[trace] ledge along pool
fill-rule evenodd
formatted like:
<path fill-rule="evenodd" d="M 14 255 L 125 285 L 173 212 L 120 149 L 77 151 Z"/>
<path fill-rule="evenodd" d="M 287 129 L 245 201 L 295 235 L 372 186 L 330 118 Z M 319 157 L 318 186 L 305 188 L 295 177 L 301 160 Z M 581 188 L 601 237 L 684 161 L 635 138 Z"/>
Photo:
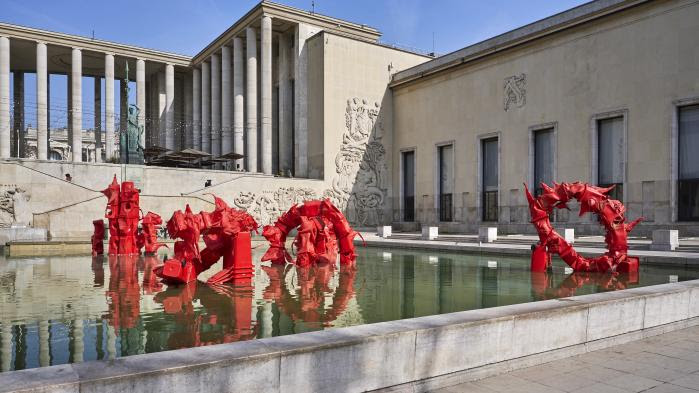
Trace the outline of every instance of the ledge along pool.
<path fill-rule="evenodd" d="M 258 247 L 252 256 L 256 259 L 254 283 L 247 286 L 210 286 L 202 282 L 168 287 L 160 283 L 151 270 L 161 262 L 162 257 L 93 257 L 60 256 L 33 258 L 0 258 L 0 371 L 7 371 L 231 342 L 317 330 L 491 307 L 687 280 L 699 278 L 699 269 L 643 264 L 637 276 L 566 272 L 560 260 L 555 261 L 553 272 L 531 273 L 528 259 L 361 247 L 355 268 L 326 265 L 303 269 L 292 266 L 278 267 L 258 262 L 265 247 Z M 221 269 L 214 267 L 200 277 L 201 281 Z"/>

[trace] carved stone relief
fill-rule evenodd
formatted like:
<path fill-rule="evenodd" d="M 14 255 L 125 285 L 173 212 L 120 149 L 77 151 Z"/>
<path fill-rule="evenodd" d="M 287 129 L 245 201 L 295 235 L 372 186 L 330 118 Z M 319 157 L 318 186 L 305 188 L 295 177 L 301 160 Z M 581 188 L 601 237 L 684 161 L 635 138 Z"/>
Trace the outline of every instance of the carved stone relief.
<path fill-rule="evenodd" d="M 288 187 L 260 192 L 241 192 L 234 200 L 234 204 L 239 208 L 247 210 L 262 225 L 271 223 L 294 204 L 311 199 L 328 198 L 347 215 L 348 220 L 355 226 L 374 226 L 382 223 L 389 181 L 386 159 L 386 149 L 382 143 L 383 135 L 383 127 L 380 117 L 380 105 L 377 101 L 373 103 L 357 98 L 347 100 L 345 115 L 345 128 L 342 135 L 342 144 L 335 158 L 335 173 L 330 187 L 319 196 L 313 189 Z"/>
<path fill-rule="evenodd" d="M 508 111 L 513 105 L 517 107 L 523 107 L 526 102 L 526 74 L 522 73 L 523 74 L 507 77 L 504 81 L 504 110 Z"/>
<path fill-rule="evenodd" d="M 7 228 L 13 225 L 29 225 L 32 219 L 32 215 L 28 203 L 30 199 L 30 195 L 23 189 L 15 185 L 0 185 L 0 228 Z"/>

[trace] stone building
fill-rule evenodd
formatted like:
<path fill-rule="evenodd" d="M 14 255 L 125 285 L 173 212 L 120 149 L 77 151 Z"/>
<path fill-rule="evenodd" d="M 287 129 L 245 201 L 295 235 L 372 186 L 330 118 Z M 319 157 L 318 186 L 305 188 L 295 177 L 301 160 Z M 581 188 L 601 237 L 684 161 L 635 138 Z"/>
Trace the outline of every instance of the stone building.
<path fill-rule="evenodd" d="M 0 23 L 0 192 L 20 188 L 28 193 L 33 226 L 47 228 L 52 236 L 85 236 L 91 232 L 90 218 L 101 216 L 104 202 L 99 193 L 113 176 L 135 181 L 143 191 L 142 206 L 166 217 L 189 202 L 194 209 L 211 206 L 205 194 L 212 192 L 253 213 L 263 224 L 271 221 L 295 202 L 310 198 L 329 197 L 343 209 L 355 225 L 364 227 L 392 223 L 404 229 L 437 224 L 444 231 L 472 231 L 483 225 L 497 225 L 502 232 L 530 232 L 522 182 L 535 189 L 539 181 L 579 181 L 617 185 L 614 195 L 626 203 L 629 217 L 645 216 L 647 220 L 634 233 L 647 233 L 654 228 L 677 227 L 682 235 L 699 234 L 699 162 L 694 151 L 699 151 L 699 29 L 699 5 L 689 0 L 597 0 L 438 58 L 381 44 L 378 29 L 266 1 L 262 1 L 193 57 Z M 91 140 L 107 160 L 117 152 L 103 140 L 118 140 L 114 129 L 124 129 L 124 119 L 115 119 L 115 104 L 124 110 L 128 102 L 124 72 L 127 62 L 136 86 L 136 105 L 142 109 L 138 123 L 146 125 L 142 145 L 176 151 L 190 147 L 218 156 L 234 151 L 245 156 L 234 164 L 240 172 L 86 163 L 82 154 L 73 154 L 64 161 L 50 161 L 47 127 L 49 74 L 69 75 L 67 143 L 74 153 Z M 21 91 L 24 72 L 37 74 L 36 159 L 13 147 L 24 118 Z M 593 218 L 562 211 L 556 215 L 557 222 L 588 234 L 600 232 Z M 82 109 L 82 80 L 105 78 L 105 89 L 95 88 L 95 107 Z M 77 132 L 85 115 L 94 116 L 98 133 Z M 65 173 L 73 174 L 73 183 L 60 181 Z M 15 85 L 15 97 L 9 97 L 10 82 Z M 42 195 L 45 188 L 57 191 L 50 196 Z M 210 179 L 213 187 L 202 187 Z"/>

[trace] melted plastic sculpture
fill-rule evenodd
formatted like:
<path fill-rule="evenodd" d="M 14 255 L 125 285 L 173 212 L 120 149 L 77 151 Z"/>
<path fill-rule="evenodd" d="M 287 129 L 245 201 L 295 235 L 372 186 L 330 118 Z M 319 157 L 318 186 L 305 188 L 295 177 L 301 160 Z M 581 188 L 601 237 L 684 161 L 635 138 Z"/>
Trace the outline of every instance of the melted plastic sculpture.
<path fill-rule="evenodd" d="M 295 264 L 301 267 L 309 266 L 319 262 L 326 262 L 335 263 L 339 247 L 340 264 L 353 264 L 356 258 L 353 240 L 359 233 L 353 230 L 341 211 L 327 199 L 306 201 L 300 206 L 294 205 L 276 221 L 274 225 L 265 226 L 262 235 L 270 242 L 270 247 L 263 257 L 261 261 L 271 261 L 275 264 L 293 263 L 293 259 L 285 247 L 286 238 L 291 230 L 298 227 L 298 233 L 295 239 L 295 245 L 297 249 L 297 256 Z"/>
<path fill-rule="evenodd" d="M 115 175 L 111 184 L 102 192 L 108 199 L 106 210 L 105 217 L 109 219 L 109 255 L 123 255 L 138 254 L 139 250 L 137 244 L 138 223 L 140 218 L 139 199 L 139 191 L 134 187 L 134 183 L 126 181 L 122 183 L 120 187 Z"/>
<path fill-rule="evenodd" d="M 525 183 L 525 192 L 529 205 L 532 222 L 536 229 L 539 236 L 539 243 L 532 247 L 531 271 L 545 271 L 550 264 L 550 254 L 558 254 L 574 271 L 597 272 L 615 271 L 620 272 L 637 272 L 639 263 L 638 257 L 627 256 L 628 247 L 627 240 L 628 233 L 643 219 L 639 218 L 629 223 L 625 222 L 625 207 L 620 201 L 608 198 L 607 194 L 614 187 L 602 188 L 579 182 L 556 184 L 552 188 L 542 182 L 543 193 L 536 198 L 532 196 Z M 608 250 L 604 255 L 594 258 L 586 258 L 579 255 L 571 244 L 567 243 L 551 226 L 549 216 L 554 208 L 568 208 L 567 203 L 572 199 L 576 199 L 580 204 L 580 216 L 588 212 L 596 214 L 599 222 L 606 230 L 605 240 Z"/>
<path fill-rule="evenodd" d="M 103 243 L 105 231 L 104 221 L 101 219 L 97 220 L 93 220 L 93 224 L 94 228 L 93 234 L 91 238 L 92 252 L 92 256 L 103 255 L 104 253 L 104 248 Z"/>
<path fill-rule="evenodd" d="M 137 238 L 137 245 L 139 249 L 144 248 L 144 255 L 154 255 L 160 247 L 165 246 L 165 244 L 157 242 L 157 233 L 162 223 L 161 217 L 157 214 L 149 211 L 143 218 L 141 221 L 141 232 Z"/>
<path fill-rule="evenodd" d="M 241 283 L 251 282 L 253 274 L 250 231 L 257 230 L 258 225 L 249 214 L 241 210 L 231 208 L 221 199 L 215 196 L 215 208 L 213 212 L 201 212 L 197 214 L 192 213 L 191 208 L 187 205 L 184 212 L 177 210 L 166 224 L 169 236 L 174 239 L 180 239 L 175 242 L 174 249 L 175 256 L 165 262 L 162 268 L 155 272 L 167 282 L 186 283 L 195 280 L 198 275 L 209 268 L 223 256 L 223 269 L 207 281 L 212 284 L 218 284 L 226 282 Z M 200 252 L 198 243 L 201 234 L 203 234 L 206 248 Z"/>

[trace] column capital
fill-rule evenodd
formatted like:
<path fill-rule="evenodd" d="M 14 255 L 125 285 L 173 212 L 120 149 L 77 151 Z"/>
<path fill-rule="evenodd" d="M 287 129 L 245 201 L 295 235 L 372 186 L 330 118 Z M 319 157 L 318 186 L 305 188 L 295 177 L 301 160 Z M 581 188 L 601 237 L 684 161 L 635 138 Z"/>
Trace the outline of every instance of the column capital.
<path fill-rule="evenodd" d="M 35 40 L 36 45 L 37 44 L 40 44 L 47 45 L 47 42 L 42 40 Z"/>
<path fill-rule="evenodd" d="M 82 51 L 82 48 L 78 47 L 72 47 L 72 50 Z"/>

